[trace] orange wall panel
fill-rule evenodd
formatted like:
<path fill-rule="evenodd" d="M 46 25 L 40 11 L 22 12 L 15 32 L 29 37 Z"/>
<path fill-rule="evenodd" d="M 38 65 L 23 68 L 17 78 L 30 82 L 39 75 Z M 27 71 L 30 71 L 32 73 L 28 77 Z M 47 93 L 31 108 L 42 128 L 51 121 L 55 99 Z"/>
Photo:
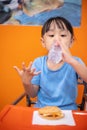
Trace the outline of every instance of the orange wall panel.
<path fill-rule="evenodd" d="M 16 65 L 20 67 L 21 69 L 21 64 L 24 60 L 27 66 L 29 62 L 35 58 L 46 53 L 46 51 L 42 46 L 40 42 L 40 36 L 41 26 L 24 26 L 0 25 L 0 111 L 5 105 L 10 104 L 19 96 L 24 90 L 22 85 L 21 80 L 17 74 L 17 73 L 13 68 L 14 65 Z M 87 64 L 87 42 L 86 44 L 87 38 L 87 6 L 87 1 L 85 0 L 83 0 L 82 5 L 82 15 L 81 26 L 76 28 L 74 28 L 76 38 L 71 50 L 72 54 L 77 56 L 81 57 L 86 64 Z"/>

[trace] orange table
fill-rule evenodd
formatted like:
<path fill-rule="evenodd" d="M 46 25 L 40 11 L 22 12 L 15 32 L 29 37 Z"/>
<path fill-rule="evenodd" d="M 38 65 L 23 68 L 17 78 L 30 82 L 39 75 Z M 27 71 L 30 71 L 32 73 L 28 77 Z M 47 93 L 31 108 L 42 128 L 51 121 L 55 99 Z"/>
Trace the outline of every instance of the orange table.
<path fill-rule="evenodd" d="M 34 110 L 38 110 L 35 108 L 24 107 L 18 106 L 9 105 L 7 106 L 1 111 L 0 116 L 0 130 L 33 130 L 37 129 L 38 130 L 87 130 L 87 112 L 85 111 L 81 111 L 85 114 L 84 115 L 76 114 L 76 111 L 73 111 L 74 118 L 76 123 L 76 126 L 59 125 L 55 126 L 49 126 L 45 125 L 47 126 L 37 125 L 32 125 L 32 115 Z M 80 110 L 79 112 L 81 112 Z"/>

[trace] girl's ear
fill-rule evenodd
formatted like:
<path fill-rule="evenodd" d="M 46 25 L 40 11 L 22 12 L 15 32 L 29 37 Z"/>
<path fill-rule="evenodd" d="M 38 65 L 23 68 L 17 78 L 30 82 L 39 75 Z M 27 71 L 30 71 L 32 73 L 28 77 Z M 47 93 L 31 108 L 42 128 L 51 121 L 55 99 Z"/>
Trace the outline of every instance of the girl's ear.
<path fill-rule="evenodd" d="M 69 48 L 71 48 L 73 44 L 74 40 L 74 38 L 72 38 L 70 43 Z"/>
<path fill-rule="evenodd" d="M 44 40 L 41 36 L 40 40 L 43 47 L 45 48 L 45 45 Z"/>

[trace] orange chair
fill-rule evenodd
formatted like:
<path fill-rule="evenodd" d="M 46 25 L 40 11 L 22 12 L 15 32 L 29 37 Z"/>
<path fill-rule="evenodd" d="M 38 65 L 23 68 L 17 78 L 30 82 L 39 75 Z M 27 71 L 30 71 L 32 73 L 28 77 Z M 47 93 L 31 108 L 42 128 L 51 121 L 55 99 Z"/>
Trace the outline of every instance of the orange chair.
<path fill-rule="evenodd" d="M 85 103 L 84 92 L 84 85 L 82 84 L 78 84 L 78 95 L 76 101 L 78 108 L 80 108 L 80 110 L 83 110 L 84 108 Z"/>

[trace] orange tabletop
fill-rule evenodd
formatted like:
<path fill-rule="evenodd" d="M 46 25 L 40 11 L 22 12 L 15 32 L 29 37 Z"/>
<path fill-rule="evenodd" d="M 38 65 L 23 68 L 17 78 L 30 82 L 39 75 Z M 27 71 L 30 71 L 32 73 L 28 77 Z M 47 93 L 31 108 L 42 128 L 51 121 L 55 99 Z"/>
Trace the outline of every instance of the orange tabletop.
<path fill-rule="evenodd" d="M 62 125 L 50 126 L 44 125 L 46 126 L 42 125 L 32 125 L 32 119 L 33 111 L 37 110 L 36 108 L 26 107 L 18 106 L 8 105 L 1 111 L 0 116 L 0 130 L 36 130 L 34 129 L 41 130 L 87 130 L 87 111 L 72 111 L 73 113 L 73 114 L 76 124 L 75 126 Z M 80 113 L 85 113 L 83 114 L 79 114 Z M 78 114 L 76 114 L 76 112 L 78 112 Z"/>

